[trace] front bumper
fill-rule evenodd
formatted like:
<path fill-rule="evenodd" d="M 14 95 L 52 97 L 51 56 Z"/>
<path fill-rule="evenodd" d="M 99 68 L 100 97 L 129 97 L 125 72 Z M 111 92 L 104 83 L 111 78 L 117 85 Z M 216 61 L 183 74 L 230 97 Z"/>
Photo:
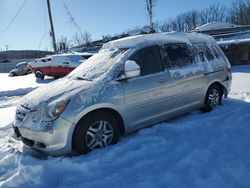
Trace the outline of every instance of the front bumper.
<path fill-rule="evenodd" d="M 73 127 L 72 123 L 59 117 L 59 118 L 54 121 L 53 124 L 53 131 L 46 132 L 42 132 L 36 131 L 21 127 L 15 127 L 14 123 L 13 125 L 14 131 L 15 132 L 17 136 L 21 136 L 21 138 L 24 144 L 30 148 L 47 154 L 56 156 L 57 155 L 62 155 L 70 153 L 72 150 L 72 141 Z"/>

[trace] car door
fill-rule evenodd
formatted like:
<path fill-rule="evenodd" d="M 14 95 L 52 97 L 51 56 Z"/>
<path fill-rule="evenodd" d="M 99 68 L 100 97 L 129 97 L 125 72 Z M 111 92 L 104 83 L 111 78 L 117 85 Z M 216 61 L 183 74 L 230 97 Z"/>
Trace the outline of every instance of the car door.
<path fill-rule="evenodd" d="M 25 64 L 21 64 L 16 67 L 17 71 L 17 75 L 24 75 L 26 72 L 25 66 L 27 66 Z"/>
<path fill-rule="evenodd" d="M 140 67 L 141 73 L 139 77 L 131 78 L 126 80 L 122 82 L 124 93 L 124 97 L 126 105 L 126 119 L 128 123 L 130 129 L 146 126 L 155 122 L 162 121 L 171 110 L 172 108 L 172 104 L 171 79 L 168 70 L 164 68 L 161 56 L 159 52 L 159 46 L 149 46 L 151 47 L 146 47 L 136 52 L 129 60 L 135 60 Z"/>
<path fill-rule="evenodd" d="M 68 74 L 71 70 L 70 68 L 70 64 L 71 62 L 69 57 L 67 56 L 65 56 L 61 61 L 60 63 L 62 64 L 59 65 L 61 70 L 60 72 L 60 76 L 64 76 Z"/>
<path fill-rule="evenodd" d="M 52 63 L 52 59 L 50 58 L 45 58 L 41 59 L 40 63 L 39 61 L 40 67 L 38 68 L 41 72 L 42 71 L 43 74 L 46 75 L 50 76 L 51 75 L 53 70 Z"/>
<path fill-rule="evenodd" d="M 68 63 L 66 58 L 64 57 L 66 56 L 60 55 L 56 55 L 58 56 L 54 56 L 52 60 L 52 72 L 51 70 L 52 74 L 51 76 L 56 76 L 54 77 L 62 76 L 68 74 L 66 73 L 67 71 L 67 63 Z"/>
<path fill-rule="evenodd" d="M 182 43 L 175 44 L 168 44 L 164 45 L 164 49 L 168 55 L 168 59 L 170 74 L 172 79 L 173 99 L 173 107 L 175 111 L 185 111 L 188 109 L 196 107 L 194 106 L 199 106 L 203 104 L 204 80 L 204 69 L 202 64 L 196 63 L 194 59 L 194 55 L 191 48 L 188 44 Z"/>

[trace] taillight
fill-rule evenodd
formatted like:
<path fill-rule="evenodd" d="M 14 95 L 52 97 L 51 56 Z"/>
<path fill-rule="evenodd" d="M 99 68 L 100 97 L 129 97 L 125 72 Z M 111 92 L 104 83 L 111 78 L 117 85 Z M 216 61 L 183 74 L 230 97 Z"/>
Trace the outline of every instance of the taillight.
<path fill-rule="evenodd" d="M 231 67 L 227 67 L 227 69 L 226 69 L 228 73 L 231 73 Z"/>

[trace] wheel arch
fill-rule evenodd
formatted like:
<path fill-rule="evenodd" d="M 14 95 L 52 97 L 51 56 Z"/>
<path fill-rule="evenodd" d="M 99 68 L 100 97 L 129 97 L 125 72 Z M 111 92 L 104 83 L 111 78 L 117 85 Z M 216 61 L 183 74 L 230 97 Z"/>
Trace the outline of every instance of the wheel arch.
<path fill-rule="evenodd" d="M 225 86 L 219 81 L 213 81 L 215 82 L 211 82 L 208 86 L 206 90 L 206 93 L 204 94 L 206 94 L 209 88 L 213 85 L 215 85 L 219 86 L 220 90 L 221 88 L 222 96 L 223 94 L 226 98 L 228 94 L 228 92 Z"/>
<path fill-rule="evenodd" d="M 112 108 L 108 107 L 101 107 L 103 108 L 98 108 L 90 111 L 83 115 L 77 122 L 74 127 L 74 129 L 72 133 L 71 143 L 72 147 L 73 151 L 74 150 L 73 141 L 75 133 L 75 131 L 77 127 L 82 120 L 88 116 L 93 114 L 97 114 L 101 112 L 107 112 L 111 114 L 115 117 L 118 122 L 119 127 L 118 127 L 120 135 L 123 135 L 125 132 L 125 124 L 123 119 L 120 113 L 116 110 Z"/>
<path fill-rule="evenodd" d="M 36 68 L 34 69 L 34 73 L 39 72 L 43 74 L 44 73 L 40 70 L 42 69 Z"/>
<path fill-rule="evenodd" d="M 106 108 L 102 108 L 96 109 L 92 111 L 85 115 L 87 115 L 91 113 L 97 113 L 101 111 L 104 111 L 109 113 L 113 115 L 116 119 L 118 121 L 120 134 L 124 134 L 125 132 L 125 128 L 123 119 L 119 112 L 112 108 L 104 107 Z"/>

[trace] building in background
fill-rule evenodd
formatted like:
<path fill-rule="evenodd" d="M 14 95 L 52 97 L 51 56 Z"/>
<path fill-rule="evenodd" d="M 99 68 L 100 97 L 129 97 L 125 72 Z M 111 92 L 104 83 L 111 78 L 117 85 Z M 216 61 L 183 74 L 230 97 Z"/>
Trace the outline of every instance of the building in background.
<path fill-rule="evenodd" d="M 194 32 L 197 32 L 207 34 L 213 36 L 227 57 L 232 65 L 246 64 L 250 64 L 250 25 L 243 25 L 245 26 L 237 25 L 225 22 L 212 22 L 196 28 L 195 28 Z"/>

